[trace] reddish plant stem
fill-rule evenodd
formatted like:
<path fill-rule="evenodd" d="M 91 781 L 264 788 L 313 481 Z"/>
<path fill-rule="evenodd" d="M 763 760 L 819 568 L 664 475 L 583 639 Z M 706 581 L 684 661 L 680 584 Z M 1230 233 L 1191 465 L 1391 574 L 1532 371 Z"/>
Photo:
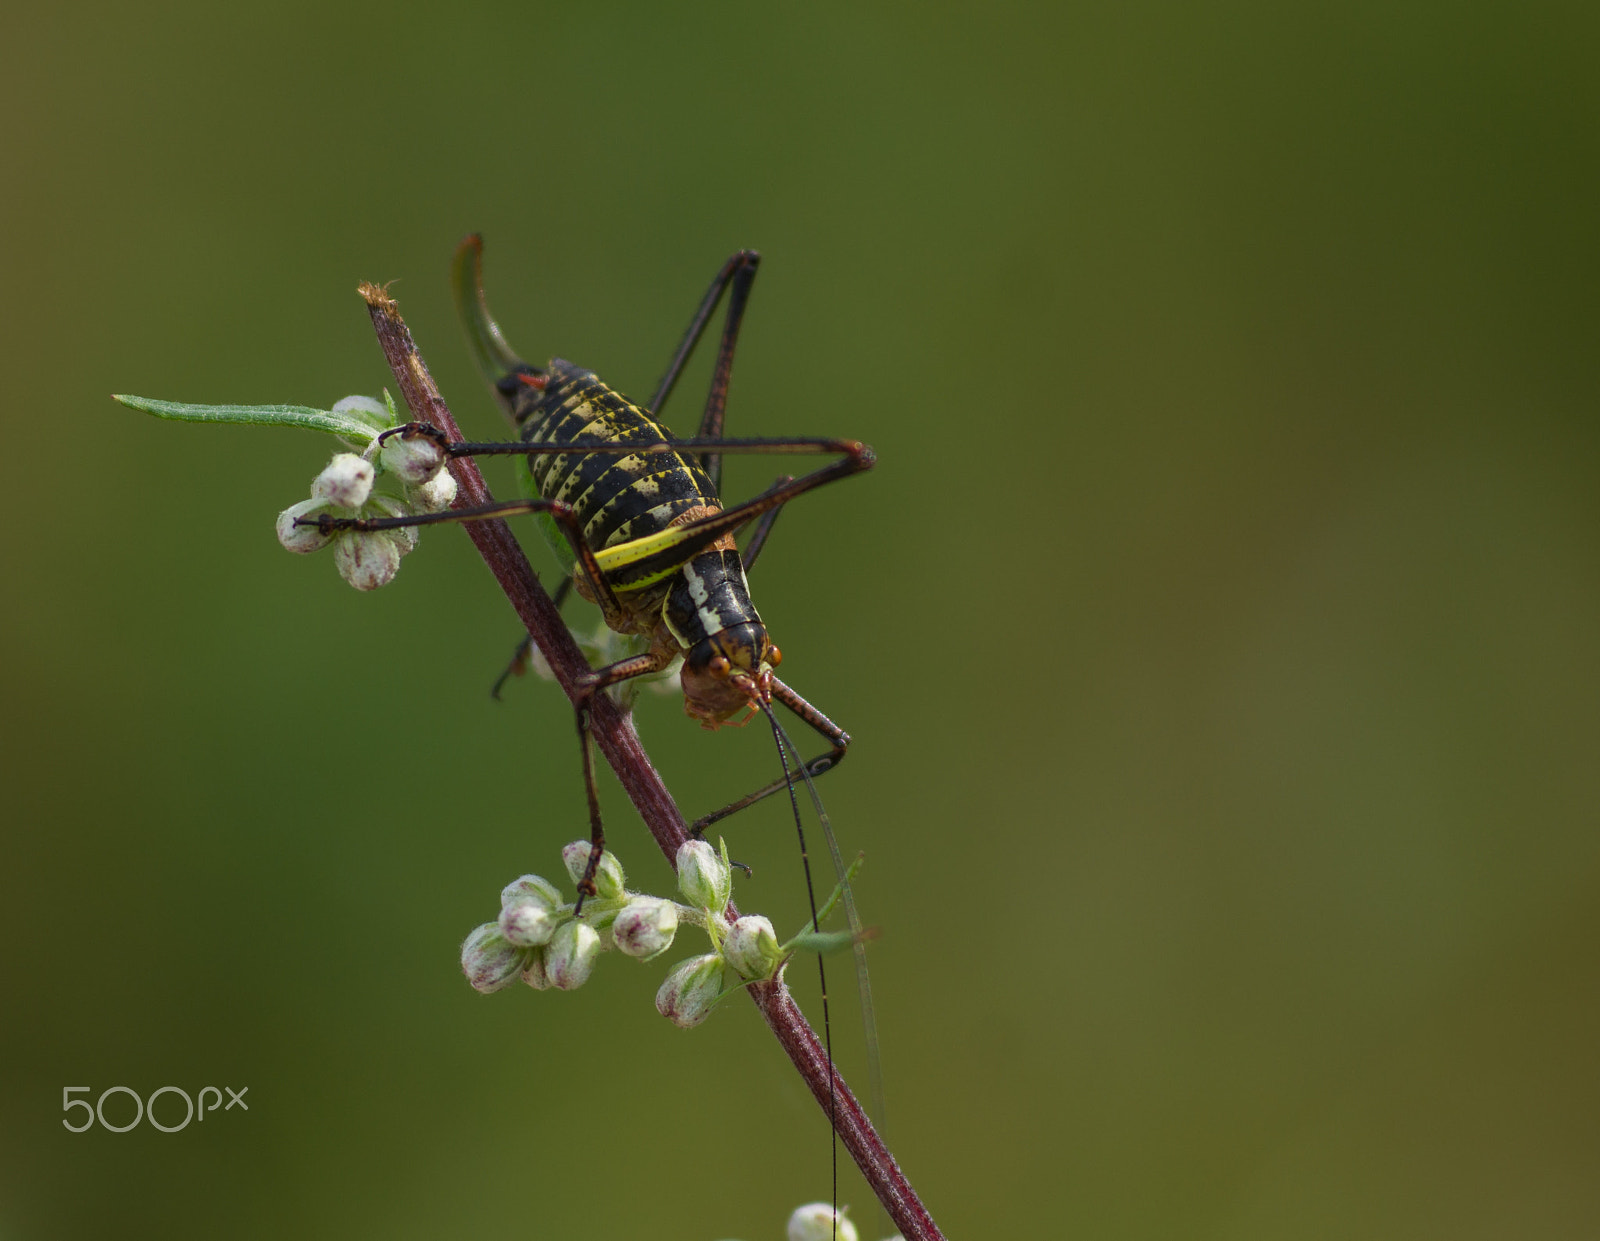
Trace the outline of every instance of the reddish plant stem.
<path fill-rule="evenodd" d="M 943 1241 L 943 1236 L 879 1137 L 844 1079 L 831 1068 L 826 1052 L 780 979 L 746 988 L 767 1023 L 826 1114 L 834 1108 L 837 1134 L 906 1241 Z M 578 678 L 590 668 L 505 521 L 494 519 L 462 523 L 570 700 Z M 603 694 L 591 699 L 590 732 L 671 865 L 688 835 L 687 824 L 641 744 L 628 716 Z M 454 441 L 465 439 L 431 376 L 394 302 L 381 287 L 364 283 L 361 288 L 381 346 L 413 419 L 431 423 Z M 473 459 L 456 457 L 449 466 L 459 486 L 457 508 L 490 503 L 493 499 Z M 737 909 L 730 903 L 728 916 L 737 917 Z"/>

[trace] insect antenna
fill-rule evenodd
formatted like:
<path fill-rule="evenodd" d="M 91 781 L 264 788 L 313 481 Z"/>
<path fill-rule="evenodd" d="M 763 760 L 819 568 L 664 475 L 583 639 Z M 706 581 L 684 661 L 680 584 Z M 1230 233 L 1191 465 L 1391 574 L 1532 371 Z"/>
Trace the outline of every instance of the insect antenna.
<path fill-rule="evenodd" d="M 818 911 L 802 819 L 788 760 L 794 745 L 783 729 L 769 703 L 757 700 L 772 727 L 796 828 L 805 880 L 813 932 L 820 934 Z M 831 1045 L 831 1028 L 824 957 L 820 951 L 817 956 L 823 1025 L 823 1042 L 829 1070 L 829 1106 L 832 1201 L 834 1208 L 834 1235 L 837 1236 L 838 1165 L 837 1101 L 834 1083 L 834 1063 Z M 804 773 L 804 762 L 795 751 L 796 765 Z"/>
<path fill-rule="evenodd" d="M 763 704 L 775 735 L 795 817 L 813 916 L 813 930 L 821 930 L 816 924 L 816 909 L 809 866 L 793 780 L 789 776 L 788 754 L 793 756 L 797 773 L 804 783 L 821 827 L 839 883 L 840 892 L 852 938 L 852 950 L 855 956 L 860 1007 L 867 1057 L 869 1095 L 873 1124 L 886 1141 L 886 1101 L 874 1005 L 866 956 L 866 940 L 872 936 L 861 922 L 847 868 L 829 817 L 810 772 L 793 741 L 770 708 Z M 828 1023 L 825 976 L 823 982 L 824 1035 L 831 1069 L 832 1062 Z M 834 1201 L 837 1209 L 837 1139 L 835 1135 L 834 1166 Z M 889 1222 L 886 1210 L 881 1212 L 885 1225 Z M 819 953 L 819 973 L 822 968 L 822 959 Z M 830 1076 L 830 1107 L 832 1102 Z"/>
<path fill-rule="evenodd" d="M 872 1120 L 880 1136 L 886 1141 L 886 1096 L 883 1081 L 875 1011 L 866 956 L 866 941 L 873 936 L 861 922 L 845 862 L 827 812 L 810 773 L 791 738 L 774 716 L 772 722 L 781 743 L 794 756 L 798 773 L 805 785 L 822 829 L 839 882 L 842 901 L 853 940 L 861 1014 L 868 1061 L 868 1081 Z M 795 795 L 790 784 L 791 799 Z"/>

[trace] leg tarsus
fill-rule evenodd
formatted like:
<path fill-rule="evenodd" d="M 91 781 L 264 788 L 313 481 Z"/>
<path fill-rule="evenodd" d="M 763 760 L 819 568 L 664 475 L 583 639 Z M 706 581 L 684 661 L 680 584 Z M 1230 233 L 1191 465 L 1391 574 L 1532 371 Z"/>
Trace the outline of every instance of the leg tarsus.
<path fill-rule="evenodd" d="M 830 750 L 805 762 L 803 771 L 814 779 L 836 768 L 846 756 L 851 740 L 849 735 L 783 682 L 773 677 L 772 684 L 773 696 L 805 723 L 831 742 Z M 712 813 L 696 820 L 689 831 L 698 839 L 709 826 L 778 792 L 786 790 L 803 778 L 798 768 L 788 779 L 780 778 Z"/>

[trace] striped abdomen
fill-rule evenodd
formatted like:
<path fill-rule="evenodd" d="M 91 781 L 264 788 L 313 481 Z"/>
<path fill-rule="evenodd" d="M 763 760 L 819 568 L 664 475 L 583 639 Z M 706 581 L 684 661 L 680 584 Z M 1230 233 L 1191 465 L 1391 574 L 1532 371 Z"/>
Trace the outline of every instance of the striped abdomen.
<path fill-rule="evenodd" d="M 711 482 L 693 454 L 663 452 L 629 455 L 576 452 L 529 457 L 530 475 L 541 498 L 565 502 L 575 509 L 587 544 L 595 550 L 662 531 L 674 520 L 692 509 L 721 505 Z M 559 359 L 551 362 L 548 383 L 542 394 L 528 389 L 528 406 L 517 411 L 525 443 L 552 444 L 581 439 L 650 443 L 670 439 L 670 432 L 645 412 L 605 385 L 592 373 Z"/>

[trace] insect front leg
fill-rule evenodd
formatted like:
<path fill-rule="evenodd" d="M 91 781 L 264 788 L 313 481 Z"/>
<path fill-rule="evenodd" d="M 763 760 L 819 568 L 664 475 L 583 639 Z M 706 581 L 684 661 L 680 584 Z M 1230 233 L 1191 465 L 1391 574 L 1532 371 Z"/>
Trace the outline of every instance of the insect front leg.
<path fill-rule="evenodd" d="M 803 771 L 814 779 L 835 768 L 846 755 L 852 738 L 847 733 L 788 686 L 775 677 L 771 681 L 772 695 L 800 719 L 830 742 L 829 751 L 806 762 Z M 797 770 L 788 780 L 780 778 L 712 813 L 696 820 L 691 828 L 691 835 L 699 838 L 708 827 L 751 805 L 787 788 L 804 777 Z"/>
<path fill-rule="evenodd" d="M 604 832 L 594 769 L 589 723 L 590 704 L 595 696 L 611 686 L 633 678 L 661 672 L 675 659 L 678 652 L 656 645 L 649 651 L 592 671 L 581 678 L 575 709 L 583 773 L 591 826 L 590 855 L 577 887 L 579 898 L 574 913 L 581 913 L 584 900 L 597 894 L 594 879 L 604 852 Z"/>

